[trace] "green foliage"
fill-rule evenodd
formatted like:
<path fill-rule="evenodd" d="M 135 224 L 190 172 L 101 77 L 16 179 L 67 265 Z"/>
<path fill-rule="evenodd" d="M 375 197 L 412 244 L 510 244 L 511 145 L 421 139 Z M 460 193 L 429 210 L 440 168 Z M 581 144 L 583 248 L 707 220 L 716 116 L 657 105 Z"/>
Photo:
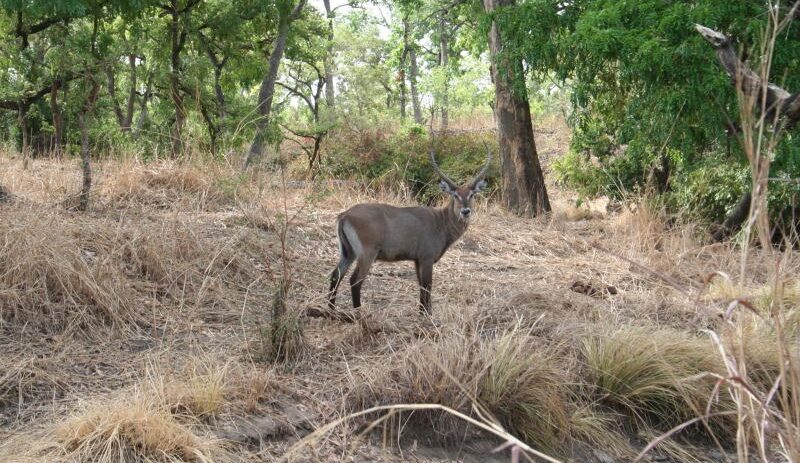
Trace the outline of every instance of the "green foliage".
<path fill-rule="evenodd" d="M 420 202 L 430 204 L 436 202 L 442 195 L 438 185 L 439 180 L 432 168 L 429 158 L 430 140 L 422 127 L 414 125 L 390 134 L 380 130 L 362 131 L 358 137 L 338 138 L 329 144 L 337 146 L 328 155 L 328 168 L 335 177 L 359 177 L 383 186 L 408 190 Z M 475 133 L 460 133 L 436 138 L 436 159 L 443 171 L 455 182 L 464 183 L 470 182 L 486 161 L 486 145 L 494 154 L 494 162 L 486 177 L 489 182 L 488 194 L 497 190 L 499 182 L 499 172 L 496 139 L 490 132 Z"/>
<path fill-rule="evenodd" d="M 732 163 L 717 156 L 711 156 L 697 163 L 681 175 L 675 176 L 673 185 L 674 191 L 670 196 L 675 206 L 684 208 L 697 218 L 706 221 L 720 222 L 731 211 L 750 183 L 749 168 L 741 163 Z"/>
<path fill-rule="evenodd" d="M 712 47 L 693 29 L 695 23 L 703 24 L 736 38 L 745 54 L 756 48 L 767 19 L 764 2 L 753 0 L 731 2 L 704 0 L 698 2 L 651 0 L 624 2 L 609 0 L 582 0 L 571 2 L 548 0 L 528 0 L 497 14 L 506 32 L 507 51 L 524 59 L 533 78 L 541 80 L 554 75 L 572 87 L 572 149 L 574 153 L 555 165 L 560 179 L 590 194 L 644 191 L 653 171 L 662 167 L 661 153 L 667 153 L 675 193 L 668 203 L 718 221 L 732 207 L 747 184 L 741 149 L 735 137 L 728 140 L 725 129 L 729 121 L 737 121 L 739 113 L 734 87 L 719 66 Z M 773 78 L 789 89 L 800 89 L 800 38 L 796 21 L 777 41 L 773 63 Z M 778 150 L 774 174 L 796 178 L 798 141 L 787 140 Z M 785 207 L 791 194 L 781 192 L 773 206 Z"/>

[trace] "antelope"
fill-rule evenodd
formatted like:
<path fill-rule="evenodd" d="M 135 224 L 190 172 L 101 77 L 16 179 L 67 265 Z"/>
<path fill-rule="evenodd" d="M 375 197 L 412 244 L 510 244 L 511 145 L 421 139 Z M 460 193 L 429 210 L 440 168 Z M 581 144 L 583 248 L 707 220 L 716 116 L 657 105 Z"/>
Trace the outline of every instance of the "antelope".
<path fill-rule="evenodd" d="M 340 258 L 330 277 L 328 304 L 329 310 L 334 310 L 337 290 L 352 263 L 356 261 L 357 265 L 350 279 L 353 307 L 357 309 L 361 306 L 361 287 L 375 260 L 392 262 L 413 260 L 420 289 L 419 304 L 423 312 L 431 315 L 431 296 L 433 264 L 437 262 L 451 245 L 463 235 L 467 228 L 472 214 L 472 198 L 487 186 L 485 175 L 491 163 L 492 155 L 487 145 L 487 161 L 471 183 L 458 187 L 440 168 L 436 161 L 433 145 L 431 142 L 430 160 L 434 170 L 440 178 L 439 186 L 450 198 L 446 206 L 441 208 L 423 207 L 396 207 L 388 204 L 370 203 L 356 205 L 337 216 L 337 232 Z"/>

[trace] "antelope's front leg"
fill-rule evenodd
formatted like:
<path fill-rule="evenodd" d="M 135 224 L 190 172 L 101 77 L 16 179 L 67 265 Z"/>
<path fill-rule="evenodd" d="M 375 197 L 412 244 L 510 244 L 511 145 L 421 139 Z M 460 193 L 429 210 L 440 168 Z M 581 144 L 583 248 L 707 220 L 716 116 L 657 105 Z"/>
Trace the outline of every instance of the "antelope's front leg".
<path fill-rule="evenodd" d="M 415 265 L 417 274 L 418 281 L 420 288 L 420 302 L 421 310 L 429 315 L 432 313 L 431 302 L 432 278 L 433 261 L 415 261 Z"/>

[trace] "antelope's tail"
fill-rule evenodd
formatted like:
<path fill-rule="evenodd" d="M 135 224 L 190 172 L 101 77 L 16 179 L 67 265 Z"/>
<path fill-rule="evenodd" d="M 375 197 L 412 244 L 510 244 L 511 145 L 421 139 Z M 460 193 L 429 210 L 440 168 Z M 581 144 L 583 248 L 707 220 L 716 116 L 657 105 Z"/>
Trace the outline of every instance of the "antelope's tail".
<path fill-rule="evenodd" d="M 347 260 L 351 260 L 355 258 L 353 248 L 346 235 L 344 231 L 344 222 L 346 219 L 340 216 L 337 220 L 337 231 L 339 247 L 340 253 L 343 258 Z"/>

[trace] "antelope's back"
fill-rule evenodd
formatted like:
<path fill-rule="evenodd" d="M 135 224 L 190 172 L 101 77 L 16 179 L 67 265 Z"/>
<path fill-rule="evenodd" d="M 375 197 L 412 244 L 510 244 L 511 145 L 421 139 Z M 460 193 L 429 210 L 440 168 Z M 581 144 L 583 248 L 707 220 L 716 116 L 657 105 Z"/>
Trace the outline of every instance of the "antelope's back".
<path fill-rule="evenodd" d="M 384 204 L 368 203 L 354 206 L 339 215 L 339 220 L 345 227 L 348 223 L 366 253 L 375 253 L 379 260 L 391 261 L 402 260 L 414 260 L 425 256 L 432 240 L 436 241 L 432 229 L 435 222 L 433 215 L 428 208 L 418 207 L 406 207 L 402 208 Z"/>

